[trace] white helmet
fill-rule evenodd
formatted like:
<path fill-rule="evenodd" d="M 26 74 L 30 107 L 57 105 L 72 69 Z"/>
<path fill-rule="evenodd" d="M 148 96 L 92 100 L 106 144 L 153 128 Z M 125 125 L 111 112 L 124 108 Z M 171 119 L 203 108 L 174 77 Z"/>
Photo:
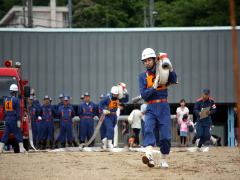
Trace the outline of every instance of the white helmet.
<path fill-rule="evenodd" d="M 16 91 L 17 93 L 18 89 L 18 86 L 16 84 L 12 84 L 9 89 L 11 91 Z"/>
<path fill-rule="evenodd" d="M 111 89 L 111 93 L 113 94 L 117 94 L 115 95 L 119 94 L 119 90 L 118 86 L 113 86 Z"/>
<path fill-rule="evenodd" d="M 154 50 L 150 48 L 147 48 L 143 50 L 142 53 L 142 58 L 141 59 L 142 61 L 148 58 L 155 58 L 156 56 L 156 54 Z"/>

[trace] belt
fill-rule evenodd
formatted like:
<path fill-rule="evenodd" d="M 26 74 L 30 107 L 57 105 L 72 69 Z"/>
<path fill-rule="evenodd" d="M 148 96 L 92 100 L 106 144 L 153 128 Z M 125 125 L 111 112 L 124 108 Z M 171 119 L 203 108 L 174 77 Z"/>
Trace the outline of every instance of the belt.
<path fill-rule="evenodd" d="M 93 118 L 93 116 L 82 116 L 82 118 Z"/>
<path fill-rule="evenodd" d="M 72 120 L 60 120 L 63 122 L 72 122 Z"/>
<path fill-rule="evenodd" d="M 116 114 L 116 112 L 110 112 L 110 114 Z"/>
<path fill-rule="evenodd" d="M 31 120 L 31 122 L 37 122 L 39 120 Z"/>
<path fill-rule="evenodd" d="M 52 121 L 52 119 L 46 119 L 46 121 Z"/>
<path fill-rule="evenodd" d="M 169 100 L 165 99 L 159 99 L 157 100 L 152 100 L 147 102 L 147 104 L 157 103 L 162 102 L 167 102 Z"/>

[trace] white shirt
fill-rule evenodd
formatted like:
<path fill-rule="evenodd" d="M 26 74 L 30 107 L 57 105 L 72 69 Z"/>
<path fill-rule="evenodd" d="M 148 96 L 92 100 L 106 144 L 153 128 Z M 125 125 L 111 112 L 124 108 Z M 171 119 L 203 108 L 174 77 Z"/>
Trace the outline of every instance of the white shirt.
<path fill-rule="evenodd" d="M 145 113 L 147 108 L 147 103 L 146 105 L 145 103 L 141 105 L 141 112 L 144 113 Z M 145 123 L 145 115 L 143 115 L 142 118 Z"/>
<path fill-rule="evenodd" d="M 142 129 L 141 128 L 141 124 L 142 114 L 140 110 L 138 109 L 134 109 L 131 113 L 128 118 L 129 123 L 130 123 L 132 128 Z"/>
<path fill-rule="evenodd" d="M 185 106 L 183 110 L 181 107 L 178 107 L 176 111 L 177 114 L 179 114 L 179 118 L 177 119 L 179 123 L 180 120 L 182 120 L 184 114 L 189 114 L 189 109 L 186 107 Z"/>

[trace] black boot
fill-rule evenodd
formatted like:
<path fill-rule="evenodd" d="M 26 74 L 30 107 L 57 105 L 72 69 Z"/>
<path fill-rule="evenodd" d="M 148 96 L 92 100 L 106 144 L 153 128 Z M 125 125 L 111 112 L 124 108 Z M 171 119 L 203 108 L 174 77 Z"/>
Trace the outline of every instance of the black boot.
<path fill-rule="evenodd" d="M 65 148 L 66 147 L 66 143 L 61 143 L 61 148 Z"/>
<path fill-rule="evenodd" d="M 88 146 L 90 147 L 94 147 L 94 141 Z"/>
<path fill-rule="evenodd" d="M 217 146 L 222 146 L 221 143 L 221 137 L 218 137 L 217 142 Z"/>
<path fill-rule="evenodd" d="M 75 140 L 72 141 L 72 142 L 74 146 L 74 147 L 78 147 L 79 146 Z"/>
<path fill-rule="evenodd" d="M 43 150 L 44 146 L 44 141 L 39 141 L 39 149 L 42 150 Z"/>
<path fill-rule="evenodd" d="M 72 141 L 68 141 L 68 147 L 72 147 Z"/>
<path fill-rule="evenodd" d="M 35 147 L 37 150 L 40 149 L 40 141 L 36 141 L 36 143 Z"/>
<path fill-rule="evenodd" d="M 57 139 L 54 144 L 54 148 L 57 149 L 59 148 L 59 141 Z"/>
<path fill-rule="evenodd" d="M 50 139 L 49 144 L 50 149 L 54 149 L 53 142 L 53 140 L 51 140 Z"/>
<path fill-rule="evenodd" d="M 42 143 L 42 150 L 46 150 L 47 140 L 44 140 Z"/>

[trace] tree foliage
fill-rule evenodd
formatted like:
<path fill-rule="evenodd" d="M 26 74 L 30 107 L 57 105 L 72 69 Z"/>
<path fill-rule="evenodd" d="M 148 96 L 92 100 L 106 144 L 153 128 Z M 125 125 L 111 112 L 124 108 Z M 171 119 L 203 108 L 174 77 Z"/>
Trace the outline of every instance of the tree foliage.
<path fill-rule="evenodd" d="M 92 1 L 86 0 L 79 0 L 74 6 L 73 22 L 75 27 L 138 27 L 143 25 L 142 18 L 143 20 L 143 1 L 139 0 L 90 0 Z"/>
<path fill-rule="evenodd" d="M 158 15 L 155 16 L 155 26 L 160 27 L 177 27 L 200 26 L 225 26 L 230 25 L 229 20 L 229 0 L 160 0 L 156 0 L 154 5 Z M 143 8 L 145 3 L 147 10 L 147 18 L 149 18 L 149 4 L 149 0 L 82 0 L 78 0 L 75 4 L 74 8 L 74 12 L 73 21 L 75 27 L 143 27 L 144 17 L 144 13 Z M 236 1 L 237 24 L 240 24 L 240 1 Z"/>

